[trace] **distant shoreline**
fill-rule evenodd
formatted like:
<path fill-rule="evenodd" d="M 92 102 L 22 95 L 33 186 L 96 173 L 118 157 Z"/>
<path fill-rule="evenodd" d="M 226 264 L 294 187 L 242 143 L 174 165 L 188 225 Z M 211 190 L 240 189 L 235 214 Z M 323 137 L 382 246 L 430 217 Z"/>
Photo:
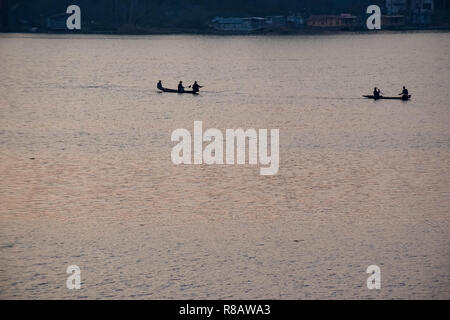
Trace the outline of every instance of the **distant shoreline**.
<path fill-rule="evenodd" d="M 380 33 L 422 32 L 433 31 L 450 31 L 450 26 L 436 26 L 434 27 L 421 28 L 415 27 L 391 28 L 377 30 L 355 29 L 351 30 L 315 29 L 283 30 L 268 31 L 248 32 L 222 32 L 214 30 L 196 29 L 156 29 L 145 31 L 140 30 L 132 31 L 110 31 L 106 30 L 90 31 L 64 31 L 42 30 L 0 30 L 0 34 L 12 34 L 16 33 L 25 34 L 43 34 L 66 35 L 86 35 L 91 34 L 96 35 L 121 35 L 128 36 L 132 35 L 136 36 L 141 35 L 206 35 L 229 36 L 253 36 L 257 35 L 278 36 L 307 35 L 317 35 L 340 34 L 357 33 L 361 34 Z"/>

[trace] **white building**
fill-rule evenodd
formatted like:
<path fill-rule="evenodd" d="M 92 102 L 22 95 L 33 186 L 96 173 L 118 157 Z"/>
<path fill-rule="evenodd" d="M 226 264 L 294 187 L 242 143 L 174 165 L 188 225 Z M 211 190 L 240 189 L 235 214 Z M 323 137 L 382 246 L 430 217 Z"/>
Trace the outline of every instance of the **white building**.
<path fill-rule="evenodd" d="M 304 25 L 304 20 L 302 16 L 298 15 L 291 15 L 286 17 L 286 22 L 287 24 L 295 27 L 299 27 L 303 25 Z"/>
<path fill-rule="evenodd" d="M 241 18 L 233 17 L 228 18 L 220 17 L 215 17 L 211 22 L 211 26 L 215 29 L 219 31 L 226 32 L 251 32 L 260 30 L 264 27 L 265 20 L 264 18 L 256 17 Z"/>

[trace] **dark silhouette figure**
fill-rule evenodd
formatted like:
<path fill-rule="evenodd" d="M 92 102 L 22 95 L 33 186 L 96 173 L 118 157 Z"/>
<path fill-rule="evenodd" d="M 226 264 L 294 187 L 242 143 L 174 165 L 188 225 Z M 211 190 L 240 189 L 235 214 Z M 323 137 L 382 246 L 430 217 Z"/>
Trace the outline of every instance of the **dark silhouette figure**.
<path fill-rule="evenodd" d="M 182 81 L 180 81 L 178 85 L 178 91 L 179 93 L 183 93 L 184 91 L 184 87 L 182 83 Z"/>
<path fill-rule="evenodd" d="M 196 93 L 200 91 L 198 90 L 204 86 L 200 86 L 197 82 L 196 80 L 192 86 L 193 92 Z"/>
<path fill-rule="evenodd" d="M 161 80 L 160 79 L 157 85 L 157 89 L 162 90 L 163 90 L 163 88 Z"/>
<path fill-rule="evenodd" d="M 409 93 L 405 86 L 403 86 L 402 94 L 401 92 L 399 95 L 408 96 L 409 94 Z"/>
<path fill-rule="evenodd" d="M 373 93 L 375 99 L 381 98 L 380 97 L 381 90 L 376 88 L 375 86 Z"/>

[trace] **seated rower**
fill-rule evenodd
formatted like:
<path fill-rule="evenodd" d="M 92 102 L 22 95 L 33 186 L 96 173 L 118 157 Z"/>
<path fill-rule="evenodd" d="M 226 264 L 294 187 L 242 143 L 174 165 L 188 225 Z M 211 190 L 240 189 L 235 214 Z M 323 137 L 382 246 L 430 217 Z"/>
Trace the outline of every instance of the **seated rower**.
<path fill-rule="evenodd" d="M 163 88 L 161 80 L 160 79 L 157 85 L 157 89 L 162 90 L 163 90 Z"/>
<path fill-rule="evenodd" d="M 197 82 L 196 80 L 192 86 L 194 94 L 195 93 L 199 92 L 199 89 L 203 87 L 204 86 L 200 86 Z"/>
<path fill-rule="evenodd" d="M 184 87 L 182 83 L 182 81 L 180 81 L 178 87 L 178 93 L 183 93 L 184 91 Z"/>
<path fill-rule="evenodd" d="M 405 86 L 403 86 L 403 89 L 402 92 L 398 95 L 407 96 L 409 95 L 409 93 Z"/>
<path fill-rule="evenodd" d="M 381 90 L 376 88 L 375 86 L 373 93 L 374 98 L 378 99 L 379 97 L 380 99 L 380 94 Z"/>

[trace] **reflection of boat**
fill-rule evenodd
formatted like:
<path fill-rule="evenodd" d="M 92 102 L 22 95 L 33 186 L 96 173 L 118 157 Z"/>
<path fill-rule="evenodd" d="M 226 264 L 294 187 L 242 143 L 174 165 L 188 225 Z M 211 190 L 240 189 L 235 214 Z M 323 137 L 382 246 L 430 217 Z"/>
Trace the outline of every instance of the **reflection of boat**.
<path fill-rule="evenodd" d="M 364 97 L 376 100 L 381 99 L 399 100 L 407 101 L 408 100 L 411 98 L 411 95 L 404 95 L 400 97 L 386 97 L 382 96 L 376 97 L 372 95 L 363 95 L 363 97 Z"/>
<path fill-rule="evenodd" d="M 158 90 L 161 90 L 162 92 L 173 93 L 178 93 L 182 94 L 183 93 L 198 94 L 198 93 L 191 90 L 185 90 L 182 92 L 177 92 L 179 91 L 175 89 L 162 88 Z"/>

